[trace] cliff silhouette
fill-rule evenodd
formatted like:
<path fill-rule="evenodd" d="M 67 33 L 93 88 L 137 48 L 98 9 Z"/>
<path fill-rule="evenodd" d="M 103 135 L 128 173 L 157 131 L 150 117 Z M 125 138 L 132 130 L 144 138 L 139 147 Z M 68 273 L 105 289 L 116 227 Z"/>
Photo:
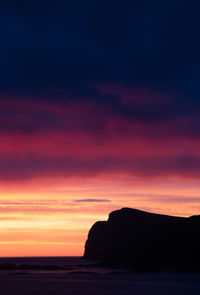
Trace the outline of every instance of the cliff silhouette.
<path fill-rule="evenodd" d="M 111 212 L 107 221 L 100 221 L 95 223 L 90 230 L 88 236 L 85 246 L 84 258 L 89 259 L 96 259 L 100 260 L 102 265 L 119 268 L 127 268 L 133 271 L 142 272 L 149 272 L 168 270 L 191 272 L 200 272 L 200 216 L 182 217 L 176 217 L 151 213 L 129 208 L 121 208 L 123 209 Z"/>

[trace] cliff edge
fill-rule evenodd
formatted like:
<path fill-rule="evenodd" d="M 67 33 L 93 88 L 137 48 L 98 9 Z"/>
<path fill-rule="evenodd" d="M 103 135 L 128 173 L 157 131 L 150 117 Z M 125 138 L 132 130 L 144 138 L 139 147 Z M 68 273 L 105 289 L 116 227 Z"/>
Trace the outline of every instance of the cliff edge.
<path fill-rule="evenodd" d="M 98 259 L 105 265 L 115 267 L 129 268 L 134 271 L 155 271 L 168 270 L 185 271 L 200 272 L 200 216 L 182 217 L 176 217 L 151 213 L 129 208 L 123 208 L 119 210 L 111 212 L 107 221 L 96 222 L 92 227 L 89 232 L 85 247 L 84 258 L 89 259 Z"/>

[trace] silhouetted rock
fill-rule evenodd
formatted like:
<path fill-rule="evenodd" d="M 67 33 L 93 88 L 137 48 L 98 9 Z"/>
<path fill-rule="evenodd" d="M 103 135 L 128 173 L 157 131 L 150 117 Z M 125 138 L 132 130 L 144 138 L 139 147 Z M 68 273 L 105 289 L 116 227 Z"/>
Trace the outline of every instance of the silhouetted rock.
<path fill-rule="evenodd" d="M 27 264 L 23 264 L 19 266 L 19 269 L 22 270 L 66 270 L 64 269 L 66 268 L 62 267 L 55 265 L 36 265 L 38 264 L 32 265 Z"/>
<path fill-rule="evenodd" d="M 16 265 L 12 263 L 4 263 L 0 264 L 0 270 L 14 270 L 18 269 L 17 265 Z"/>
<path fill-rule="evenodd" d="M 124 208 L 123 209 L 111 212 L 107 221 L 95 223 L 90 230 L 85 246 L 84 258 L 89 259 L 100 259 L 103 265 L 115 267 L 129 268 L 133 271 L 159 271 L 168 269 L 170 270 L 200 272 L 200 216 L 184 217 L 177 217 L 150 213 L 134 209 Z"/>
<path fill-rule="evenodd" d="M 66 270 L 66 268 L 60 266 L 54 265 L 43 265 L 33 264 L 35 265 L 30 264 L 26 264 L 18 265 L 11 263 L 2 263 L 4 264 L 0 264 L 0 270 L 40 270 L 38 271 L 43 270 Z"/>

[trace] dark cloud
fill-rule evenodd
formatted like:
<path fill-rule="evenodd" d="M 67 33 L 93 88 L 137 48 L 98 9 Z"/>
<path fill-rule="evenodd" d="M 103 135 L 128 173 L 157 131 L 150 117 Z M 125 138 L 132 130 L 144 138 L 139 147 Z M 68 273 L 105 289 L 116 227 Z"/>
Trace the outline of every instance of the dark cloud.
<path fill-rule="evenodd" d="M 90 202 L 99 203 L 112 202 L 110 200 L 106 199 L 93 199 L 89 198 L 91 199 L 78 199 L 73 202 L 76 202 L 78 203 L 87 202 L 85 203 Z"/>
<path fill-rule="evenodd" d="M 120 158 L 116 157 L 102 157 L 93 159 L 84 157 L 85 158 L 75 157 L 59 157 L 59 156 L 48 158 L 31 155 L 22 159 L 16 159 L 16 157 L 4 157 L 0 159 L 0 180 L 21 180 L 39 177 L 90 177 L 104 174 L 121 175 L 122 173 L 134 176 L 147 177 L 149 178 L 171 176 L 179 176 L 193 178 L 200 178 L 200 157 L 194 156 L 181 156 L 163 157 L 159 156 L 138 158 L 128 157 L 124 155 Z"/>
<path fill-rule="evenodd" d="M 21 179 L 42 176 L 64 176 L 93 175 L 106 172 L 126 173 L 151 176 L 175 174 L 199 176 L 199 156 L 191 151 L 191 137 L 198 146 L 200 131 L 200 122 L 199 118 L 200 102 L 199 98 L 200 48 L 199 36 L 200 23 L 199 12 L 200 4 L 196 1 L 179 0 L 162 2 L 157 0 L 147 1 L 119 1 L 114 3 L 106 1 L 28 1 L 1 1 L 0 18 L 0 134 L 8 139 L 13 137 L 23 138 L 21 148 L 23 155 L 5 153 L 0 159 L 0 179 Z M 189 148 L 178 141 L 180 154 L 177 153 L 178 148 L 174 146 L 174 151 L 161 157 L 154 149 L 151 156 L 134 157 L 131 153 L 114 156 L 103 147 L 105 143 L 112 142 L 113 155 L 120 144 L 129 145 L 130 140 L 135 141 L 138 137 L 147 138 L 149 142 L 180 139 L 190 142 Z M 39 136 L 49 134 L 49 148 L 54 147 L 53 134 L 61 134 L 62 152 L 55 150 L 52 158 L 44 157 L 44 151 L 33 151 L 39 140 Z M 92 149 L 93 159 L 81 156 L 75 152 L 71 155 L 62 156 L 68 148 L 64 141 L 70 141 L 72 135 L 76 137 L 75 144 L 80 146 L 80 154 L 83 147 L 80 138 L 83 134 L 88 137 L 88 150 Z M 26 135 L 33 136 L 32 149 L 28 148 L 31 144 Z M 91 147 L 91 142 L 97 144 L 96 150 Z M 161 148 L 165 151 L 164 143 Z M 13 147 L 17 141 L 13 140 Z"/>
<path fill-rule="evenodd" d="M 166 90 L 173 89 L 184 92 L 184 86 L 181 81 L 187 79 L 188 86 L 193 80 L 191 74 L 195 71 L 199 72 L 199 49 L 198 35 L 200 23 L 198 14 L 199 4 L 195 1 L 168 1 L 162 4 L 158 1 L 128 1 L 115 3 L 84 1 L 76 1 L 72 4 L 65 1 L 51 1 L 45 2 L 29 1 L 29 5 L 16 3 L 12 1 L 2 7 L 1 14 L 1 77 L 1 88 L 11 91 L 42 93 L 47 90 L 52 89 L 59 93 L 69 87 L 78 88 L 90 80 L 105 81 L 113 81 L 127 83 L 133 85 L 147 85 L 151 87 L 162 88 Z"/>

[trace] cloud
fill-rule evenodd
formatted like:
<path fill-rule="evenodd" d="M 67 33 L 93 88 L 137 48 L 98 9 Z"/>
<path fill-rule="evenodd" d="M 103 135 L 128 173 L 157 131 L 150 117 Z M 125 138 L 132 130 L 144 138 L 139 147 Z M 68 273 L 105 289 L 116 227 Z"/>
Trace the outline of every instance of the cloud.
<path fill-rule="evenodd" d="M 87 199 L 78 199 L 73 201 L 78 203 L 87 202 L 85 203 L 89 202 L 100 203 L 112 202 L 110 200 L 106 199 L 94 199 L 91 198 Z"/>
<path fill-rule="evenodd" d="M 199 153 L 198 149 L 200 136 L 199 101 L 199 85 L 198 80 L 200 69 L 198 54 L 200 49 L 197 37 L 200 25 L 198 11 L 192 2 L 188 5 L 187 1 L 168 1 L 162 5 L 156 0 L 149 4 L 144 1 L 130 1 L 124 5 L 112 5 L 103 1 L 99 4 L 88 1 L 79 1 L 75 4 L 60 0 L 56 4 L 52 1 L 44 2 L 43 6 L 37 1 L 30 1 L 28 6 L 20 0 L 17 7 L 14 1 L 4 2 L 0 14 L 0 34 L 1 38 L 0 59 L 0 132 L 1 138 L 0 155 L 0 180 L 21 180 L 42 177 L 92 177 L 103 174 L 125 174 L 143 177 L 164 177 L 170 175 L 177 175 L 183 177 L 199 177 Z"/>
<path fill-rule="evenodd" d="M 137 176 L 143 178 L 153 178 L 157 177 L 160 178 L 170 176 L 175 176 L 193 178 L 200 178 L 200 156 L 178 156 L 180 155 L 172 156 L 157 156 L 129 157 L 124 155 L 120 158 L 116 157 L 99 157 L 94 159 L 89 157 L 88 158 L 68 157 L 59 157 L 51 158 L 40 157 L 33 155 L 28 155 L 30 156 L 20 159 L 14 157 L 0 158 L 0 179 L 4 181 L 20 181 L 28 179 L 44 177 L 64 178 L 77 177 L 96 177 L 100 175 L 123 175 Z"/>
<path fill-rule="evenodd" d="M 1 89 L 21 93 L 43 93 L 51 89 L 55 95 L 54 99 L 63 100 L 67 89 L 71 89 L 72 93 L 79 93 L 82 98 L 89 92 L 86 88 L 86 81 L 108 81 L 123 82 L 133 85 L 146 85 L 151 88 L 174 89 L 182 92 L 187 90 L 188 85 L 181 83 L 182 79 L 193 86 L 198 92 L 197 80 L 195 84 L 190 75 L 197 60 L 199 50 L 198 35 L 200 23 L 198 13 L 198 4 L 186 1 L 168 1 L 161 5 L 158 0 L 152 1 L 148 4 L 144 1 L 138 1 L 126 2 L 126 5 L 116 4 L 115 7 L 102 0 L 100 4 L 93 3 L 89 0 L 83 2 L 69 3 L 62 0 L 58 0 L 56 6 L 54 1 L 48 1 L 48 5 L 41 6 L 37 1 L 29 1 L 29 7 L 22 2 L 17 7 L 13 0 L 6 4 L 2 5 L 1 14 L 1 84 Z M 199 72 L 199 65 L 195 71 Z"/>

